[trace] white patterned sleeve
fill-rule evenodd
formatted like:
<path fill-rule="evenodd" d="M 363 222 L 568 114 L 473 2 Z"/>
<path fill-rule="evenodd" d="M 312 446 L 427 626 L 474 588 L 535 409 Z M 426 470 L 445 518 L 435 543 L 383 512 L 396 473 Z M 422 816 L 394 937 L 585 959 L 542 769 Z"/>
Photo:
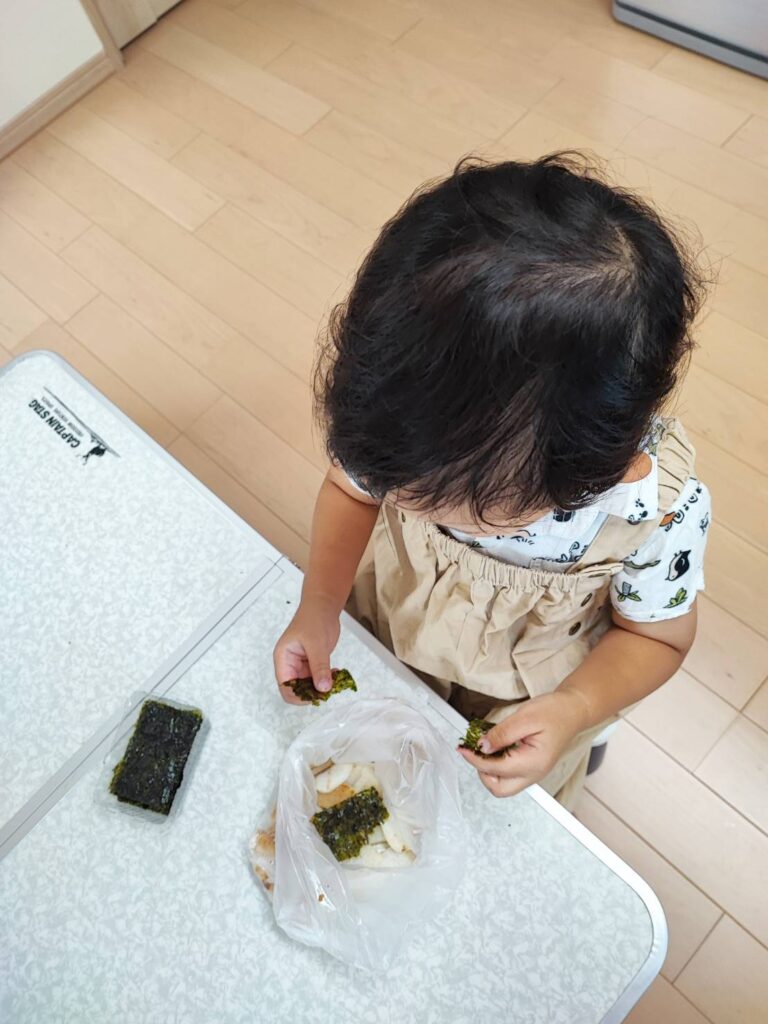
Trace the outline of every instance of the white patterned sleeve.
<path fill-rule="evenodd" d="M 693 476 L 688 481 L 677 503 L 672 507 L 662 523 L 640 547 L 624 560 L 622 570 L 612 579 L 611 590 L 612 605 L 619 615 L 632 621 L 643 622 L 665 620 L 681 616 L 690 611 L 698 591 L 704 589 L 704 557 L 711 516 L 711 500 L 708 488 Z"/>

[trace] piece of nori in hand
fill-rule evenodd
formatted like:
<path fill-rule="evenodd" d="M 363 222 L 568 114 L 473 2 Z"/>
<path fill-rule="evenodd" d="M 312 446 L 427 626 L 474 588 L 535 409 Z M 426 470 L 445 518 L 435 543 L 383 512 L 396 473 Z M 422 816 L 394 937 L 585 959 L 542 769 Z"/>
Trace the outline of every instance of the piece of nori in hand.
<path fill-rule="evenodd" d="M 348 670 L 344 669 L 332 670 L 332 688 L 326 692 L 319 691 L 315 688 L 311 677 L 295 679 L 284 684 L 292 689 L 293 693 L 303 701 L 310 702 L 315 706 L 327 701 L 331 696 L 347 689 L 357 692 L 357 688 L 354 680 Z"/>
<path fill-rule="evenodd" d="M 323 840 L 329 847 L 338 861 L 343 861 L 358 855 L 374 829 L 390 816 L 376 787 L 370 787 L 335 805 L 317 813 L 310 819 Z"/>
<path fill-rule="evenodd" d="M 478 746 L 480 739 L 489 731 L 493 728 L 496 724 L 483 719 L 475 718 L 469 721 L 467 731 L 460 743 L 461 748 L 469 750 L 478 756 L 489 758 L 498 758 L 504 756 L 508 751 L 516 748 L 518 744 L 514 743 L 500 750 L 487 754 L 480 750 Z"/>
<path fill-rule="evenodd" d="M 149 700 L 144 703 L 122 759 L 115 767 L 109 787 L 111 792 L 120 801 L 167 816 L 183 778 L 184 771 L 195 737 L 203 722 L 202 713 L 195 709 L 180 709 L 156 700 Z"/>

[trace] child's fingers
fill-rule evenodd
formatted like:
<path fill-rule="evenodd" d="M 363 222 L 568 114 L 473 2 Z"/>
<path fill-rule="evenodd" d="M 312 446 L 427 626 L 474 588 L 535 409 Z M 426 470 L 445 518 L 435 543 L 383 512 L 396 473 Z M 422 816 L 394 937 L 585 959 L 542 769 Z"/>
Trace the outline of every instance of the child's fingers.
<path fill-rule="evenodd" d="M 482 775 L 498 776 L 507 778 L 524 774 L 529 765 L 530 758 L 536 755 L 534 751 L 524 748 L 510 751 L 500 758 L 492 758 L 484 757 L 459 746 L 458 751 L 465 760 Z"/>
<path fill-rule="evenodd" d="M 287 703 L 293 705 L 305 705 L 307 702 L 296 696 L 291 687 L 285 683 L 279 683 L 279 690 L 283 700 Z"/>
<path fill-rule="evenodd" d="M 307 658 L 314 686 L 319 692 L 326 692 L 330 690 L 332 685 L 332 679 L 330 663 L 330 652 L 323 647 L 307 644 Z"/>
<path fill-rule="evenodd" d="M 479 779 L 488 791 L 497 798 L 501 798 L 513 796 L 522 791 L 532 784 L 532 779 L 521 777 L 504 778 L 497 776 L 481 774 Z"/>
<path fill-rule="evenodd" d="M 479 749 L 488 754 L 496 752 L 515 743 L 519 743 L 539 731 L 530 718 L 525 709 L 521 709 L 490 729 L 480 740 L 478 744 Z"/>
<path fill-rule="evenodd" d="M 292 689 L 286 685 L 289 681 L 307 676 L 309 670 L 308 663 L 302 647 L 294 642 L 285 642 L 281 640 L 275 649 L 273 656 L 273 660 L 276 678 L 279 684 L 279 692 L 285 702 L 294 705 L 300 705 L 305 703 L 294 694 Z"/>
<path fill-rule="evenodd" d="M 273 653 L 273 661 L 276 679 L 281 685 L 291 680 L 307 674 L 308 662 L 302 646 L 293 642 L 287 642 L 280 640 Z"/>

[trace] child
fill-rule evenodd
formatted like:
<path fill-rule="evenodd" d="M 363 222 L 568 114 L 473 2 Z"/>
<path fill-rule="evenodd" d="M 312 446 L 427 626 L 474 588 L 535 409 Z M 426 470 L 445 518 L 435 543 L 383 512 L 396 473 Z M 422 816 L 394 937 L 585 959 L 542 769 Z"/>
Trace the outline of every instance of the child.
<path fill-rule="evenodd" d="M 710 503 L 708 491 L 694 476 L 694 452 L 677 420 L 659 418 L 693 347 L 689 332 L 698 306 L 701 282 L 674 235 L 643 200 L 606 184 L 573 155 L 555 154 L 530 163 L 460 164 L 450 178 L 419 191 L 385 227 L 361 267 L 347 302 L 333 311 L 316 393 L 332 462 L 316 503 L 309 564 L 300 606 L 274 651 L 278 682 L 311 674 L 318 689 L 330 688 L 330 657 L 339 635 L 339 615 L 352 589 L 350 609 L 392 650 L 464 714 L 499 722 L 484 740 L 488 752 L 517 744 L 500 759 L 461 752 L 493 795 L 508 797 L 537 781 L 570 808 L 584 779 L 591 742 L 617 713 L 658 688 L 679 668 L 694 638 Z"/>

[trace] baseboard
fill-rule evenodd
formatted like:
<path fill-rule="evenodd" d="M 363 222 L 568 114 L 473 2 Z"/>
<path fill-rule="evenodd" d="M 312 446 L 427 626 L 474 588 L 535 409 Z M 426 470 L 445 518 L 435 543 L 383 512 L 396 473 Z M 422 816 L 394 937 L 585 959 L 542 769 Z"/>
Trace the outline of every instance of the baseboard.
<path fill-rule="evenodd" d="M 105 52 L 93 58 L 77 69 L 0 129 L 0 159 L 8 155 L 115 71 L 113 62 Z"/>

